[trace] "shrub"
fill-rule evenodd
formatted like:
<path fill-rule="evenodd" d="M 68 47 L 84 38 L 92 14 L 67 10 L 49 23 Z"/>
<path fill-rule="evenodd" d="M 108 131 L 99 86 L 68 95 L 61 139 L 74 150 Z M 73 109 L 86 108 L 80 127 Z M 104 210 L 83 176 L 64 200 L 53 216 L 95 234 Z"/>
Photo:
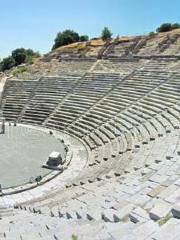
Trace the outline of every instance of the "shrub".
<path fill-rule="evenodd" d="M 91 40 L 99 40 L 99 38 L 98 37 L 95 37 L 91 38 Z"/>
<path fill-rule="evenodd" d="M 16 65 L 21 65 L 19 64 L 25 63 L 27 55 L 26 50 L 23 48 L 19 48 L 17 49 L 12 52 L 12 56 L 14 59 L 16 63 Z"/>
<path fill-rule="evenodd" d="M 80 41 L 79 40 L 79 34 L 72 30 L 66 30 L 61 33 L 60 31 L 57 35 L 54 41 L 55 42 L 52 49 L 55 49 L 61 46 L 67 45 L 72 43 Z"/>
<path fill-rule="evenodd" d="M 15 66 L 16 64 L 16 63 L 13 57 L 11 56 L 8 57 L 3 59 L 0 65 L 0 70 L 3 71 L 8 70 Z"/>
<path fill-rule="evenodd" d="M 31 49 L 27 49 L 26 52 L 26 58 L 25 62 L 29 64 L 33 64 L 33 58 L 37 57 L 41 57 L 40 56 L 39 52 L 35 52 Z"/>
<path fill-rule="evenodd" d="M 147 35 L 152 36 L 156 35 L 156 33 L 154 32 L 149 32 L 149 34 Z"/>
<path fill-rule="evenodd" d="M 81 35 L 83 36 L 80 36 L 79 40 L 82 42 L 90 40 L 88 39 L 90 38 L 86 35 Z"/>
<path fill-rule="evenodd" d="M 12 71 L 13 76 L 17 76 L 16 77 L 20 74 L 25 73 L 23 72 L 27 72 L 27 68 L 24 66 L 16 68 Z"/>
<path fill-rule="evenodd" d="M 27 49 L 26 51 L 26 55 L 29 56 L 36 57 L 40 57 L 40 56 L 39 52 L 35 52 L 31 49 Z"/>
<path fill-rule="evenodd" d="M 33 64 L 33 56 L 29 55 L 27 55 L 26 58 L 26 63 L 31 64 Z"/>
<path fill-rule="evenodd" d="M 27 63 L 31 64 L 33 63 L 33 59 L 34 57 L 38 57 L 41 55 L 37 52 L 35 52 L 31 49 L 18 48 L 13 51 L 11 56 L 3 59 L 1 63 L 0 64 L 0 70 L 3 71 L 8 70 L 15 66 L 17 66 L 23 63 Z"/>
<path fill-rule="evenodd" d="M 169 23 L 163 23 L 159 28 L 158 27 L 156 31 L 159 32 L 166 32 L 171 31 L 171 30 L 180 28 L 180 24 L 176 23 L 173 24 Z"/>
<path fill-rule="evenodd" d="M 180 28 L 180 24 L 179 23 L 175 23 L 173 24 L 172 25 L 172 29 L 179 29 Z"/>
<path fill-rule="evenodd" d="M 111 39 L 112 34 L 110 30 L 106 27 L 103 28 L 105 29 L 103 29 L 101 34 L 101 38 L 105 41 L 109 39 Z"/>

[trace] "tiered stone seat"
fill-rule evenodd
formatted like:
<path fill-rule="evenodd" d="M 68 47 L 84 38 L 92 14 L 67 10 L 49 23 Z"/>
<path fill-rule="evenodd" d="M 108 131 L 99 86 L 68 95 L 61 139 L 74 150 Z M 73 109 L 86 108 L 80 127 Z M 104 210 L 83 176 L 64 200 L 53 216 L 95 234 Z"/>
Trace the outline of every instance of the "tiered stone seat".
<path fill-rule="evenodd" d="M 77 75 L 81 75 L 81 76 L 91 69 L 95 63 L 96 59 L 83 59 L 85 58 L 73 60 L 73 59 L 67 61 L 58 59 L 60 58 L 60 54 L 55 53 L 57 54 L 53 57 L 54 52 L 53 51 L 51 56 L 51 53 L 47 58 L 47 56 L 41 61 L 36 64 L 32 65 L 29 66 L 29 71 L 21 73 L 18 74 L 18 78 L 23 80 L 28 79 L 38 79 L 42 77 L 43 76 L 49 76 L 70 75 L 74 74 Z"/>
<path fill-rule="evenodd" d="M 152 78 L 154 77 L 149 75 L 149 73 L 140 71 L 133 75 L 128 78 L 113 89 L 103 98 L 98 102 L 87 112 L 85 116 L 84 117 L 84 113 L 78 121 L 80 121 L 85 118 L 90 122 L 94 122 L 94 124 L 98 124 L 97 119 L 100 123 L 106 121 L 114 116 L 114 117 L 121 111 L 129 106 L 134 102 L 145 96 L 148 93 L 156 87 L 162 82 L 167 80 L 167 78 L 166 74 L 159 73 L 159 77 L 155 72 L 155 76 L 160 78 L 159 80 L 154 78 Z"/>
<path fill-rule="evenodd" d="M 26 103 L 27 104 L 29 100 L 32 96 L 34 93 L 34 91 L 38 84 L 38 81 L 35 80 L 31 81 L 24 81 L 12 80 L 8 80 L 5 86 L 2 99 L 2 104 L 1 104 L 4 116 L 8 121 L 16 121 L 21 113 L 21 112 Z"/>
<path fill-rule="evenodd" d="M 62 61 L 58 64 L 57 69 L 56 75 L 57 74 L 68 74 L 66 73 L 73 74 L 71 73 L 78 74 L 83 74 L 87 72 L 93 65 L 95 60 L 88 60 L 82 59 L 84 60 L 79 59 L 74 61 L 73 60 L 71 61 Z"/>
<path fill-rule="evenodd" d="M 23 123 L 27 123 L 40 124 L 51 114 L 56 107 L 64 98 L 76 85 L 78 81 L 79 79 L 80 81 L 80 76 L 76 75 L 67 75 L 65 76 L 49 78 L 48 77 L 40 79 L 40 82 L 38 86 L 34 92 L 34 96 L 30 99 L 28 106 L 24 109 L 24 113 L 21 120 Z"/>
<path fill-rule="evenodd" d="M 131 101 L 138 101 L 139 107 L 134 108 L 133 104 L 126 114 L 126 111 L 119 115 L 116 114 L 124 109 L 118 109 L 115 104 L 115 108 L 110 107 L 111 110 L 104 114 L 108 102 L 102 106 L 98 107 L 99 104 L 95 104 L 94 106 L 85 116 L 80 114 L 81 118 L 76 121 L 68 127 L 67 131 L 79 137 L 83 137 L 83 139 L 89 147 L 92 150 L 97 148 L 101 153 L 101 158 L 98 158 L 95 152 L 96 150 L 93 151 L 93 157 L 90 166 L 96 165 L 100 163 L 104 159 L 111 159 L 110 157 L 115 155 L 115 157 L 119 148 L 118 144 L 116 140 L 116 154 L 115 154 L 112 146 L 111 145 L 111 141 L 115 139 L 119 135 L 132 129 L 136 131 L 136 135 L 134 134 L 131 136 L 132 138 L 137 137 L 139 141 L 139 139 L 144 139 L 144 143 L 166 132 L 164 123 L 161 123 L 162 119 L 167 123 L 168 121 L 162 115 L 159 121 L 159 115 L 156 121 L 152 118 L 159 114 L 159 108 L 156 112 L 156 107 L 152 108 L 142 104 L 146 98 L 146 92 L 144 92 L 144 86 L 142 92 L 142 98 L 139 94 L 135 100 L 134 97 Z M 160 84 L 167 81 L 169 76 L 164 73 L 160 73 L 159 80 L 157 80 L 153 83 L 152 81 L 148 81 L 148 87 L 146 91 L 148 93 L 159 87 Z M 115 122 L 110 122 L 117 128 L 112 133 L 112 125 L 111 125 L 109 134 L 107 130 L 108 125 L 105 132 L 102 128 L 104 128 L 103 123 L 110 120 L 114 116 L 118 116 L 119 120 L 119 123 Z M 126 150 L 132 150 L 132 146 L 134 147 L 136 144 L 138 147 L 137 140 L 133 140 L 133 145 L 132 144 L 132 140 L 128 143 Z M 108 154 L 105 154 L 104 149 L 108 148 L 109 150 Z M 136 113 L 132 119 L 133 108 Z M 151 77 L 149 73 L 145 72 L 147 77 Z M 154 120 L 147 122 L 146 120 L 150 118 Z M 143 76 L 143 71 L 142 73 L 137 76 Z M 98 130 L 93 131 L 94 128 L 98 128 Z M 155 126 L 159 124 L 159 129 Z M 155 76 L 158 77 L 157 71 Z M 140 90 L 140 86 L 136 85 Z M 142 108 L 143 112 L 139 112 Z M 124 83 L 124 90 L 126 86 Z M 89 126 L 88 123 L 92 123 Z M 107 98 L 104 98 L 103 100 L 103 101 Z M 164 107 L 162 111 L 166 108 Z M 103 125 L 99 128 L 97 127 Z M 110 146 L 108 146 L 110 141 Z M 151 87 L 151 90 L 148 88 Z M 102 108 L 103 112 L 101 113 Z M 140 125 L 143 123 L 143 126 Z M 136 94 L 132 94 L 133 96 Z"/>
<path fill-rule="evenodd" d="M 162 71 L 162 72 L 166 70 L 171 69 L 171 65 L 172 67 L 176 62 L 178 60 L 171 58 L 166 59 L 159 57 L 161 58 L 154 58 L 150 59 L 143 67 L 143 70 L 146 71 L 151 71 L 148 73 L 158 71 Z"/>
<path fill-rule="evenodd" d="M 64 190 L 41 202 L 39 201 L 29 206 L 25 205 L 25 210 L 33 212 L 37 219 L 30 214 L 22 213 L 22 216 L 29 216 L 24 218 L 34 223 L 41 222 L 42 226 L 36 229 L 35 233 L 39 232 L 38 229 L 43 229 L 43 224 L 50 229 L 54 229 L 55 236 L 64 236 L 67 232 L 68 225 L 68 233 L 72 234 L 71 223 L 76 231 L 74 234 L 80 238 L 86 236 L 87 239 L 92 237 L 91 228 L 93 225 L 94 239 L 98 239 L 100 232 L 105 240 L 106 234 L 110 232 L 114 239 L 119 239 L 119 235 L 123 239 L 154 239 L 154 237 L 169 236 L 168 230 L 169 226 L 177 230 L 170 235 L 176 238 L 180 222 L 173 214 L 173 205 L 170 203 L 178 203 L 178 195 L 177 191 L 178 187 L 179 158 L 177 154 L 180 144 L 178 132 L 166 135 L 162 138 L 157 139 L 156 143 L 152 142 L 154 146 L 144 146 L 134 157 L 135 163 L 131 162 L 127 167 L 126 171 L 119 176 L 113 174 L 106 178 L 100 178 L 97 180 L 76 184 L 72 187 Z M 77 230 L 84 229 L 87 223 L 90 227 L 88 232 Z M 59 226 L 54 228 L 51 226 L 52 220 Z M 100 231 L 98 223 L 107 230 Z M 111 169 L 117 171 L 118 164 Z M 173 143 L 169 149 L 169 142 Z M 22 227 L 19 228 L 25 234 Z M 37 215 L 38 211 L 42 214 Z M 52 216 L 52 219 L 47 216 Z"/>
<path fill-rule="evenodd" d="M 118 75 L 120 74 L 112 74 L 88 73 L 90 74 L 86 74 L 81 82 L 65 100 L 62 105 L 59 106 L 56 111 L 53 115 L 48 121 L 46 125 L 49 127 L 59 127 L 59 129 L 63 129 L 71 120 L 71 122 L 77 118 L 86 111 L 87 111 L 98 101 L 103 97 L 115 86 L 120 82 L 122 81 L 122 78 Z M 56 121 L 59 119 L 61 121 Z"/>
<path fill-rule="evenodd" d="M 120 58 L 110 59 L 109 58 L 106 60 L 99 60 L 96 65 L 94 69 L 94 71 L 99 72 L 117 72 L 121 74 L 121 75 L 125 74 L 130 73 L 134 70 L 135 70 L 139 69 L 145 65 L 148 60 L 135 58 L 130 59 L 126 58 L 122 59 L 124 58 L 118 59 Z"/>
<path fill-rule="evenodd" d="M 125 41 L 115 42 L 111 45 L 109 46 L 111 47 L 107 48 L 106 52 L 104 52 L 104 56 L 107 58 L 120 57 L 129 55 L 133 50 L 137 44 L 139 40 L 139 38 L 135 39 L 131 40 L 132 39 Z"/>
<path fill-rule="evenodd" d="M 159 35 L 156 39 L 156 35 L 154 38 L 154 36 L 149 38 L 150 39 L 146 39 L 146 44 L 143 45 L 143 47 L 138 49 L 138 53 L 137 54 L 141 56 L 154 55 L 162 54 L 161 53 L 162 46 L 166 45 L 168 41 L 168 37 L 163 35 L 163 33 L 160 37 Z"/>
<path fill-rule="evenodd" d="M 43 186 L 10 196 L 4 196 L 0 198 L 0 203 L 17 207 L 12 214 L 16 215 L 8 218 L 3 217 L 0 233 L 1 239 L 11 239 L 15 233 L 18 239 L 69 239 L 74 233 L 80 239 L 139 239 L 160 239 L 178 239 L 180 211 L 179 205 L 180 193 L 179 189 L 180 147 L 179 129 L 180 110 L 179 81 L 180 75 L 179 71 L 170 71 L 169 67 L 176 59 L 148 59 L 143 67 L 121 74 L 117 72 L 106 73 L 93 71 L 81 76 L 62 76 L 55 78 L 43 78 L 39 80 L 21 110 L 21 114 L 17 112 L 18 119 L 23 122 L 42 125 L 62 132 L 62 136 L 70 134 L 71 143 L 69 147 L 73 148 L 74 159 L 63 174 Z M 7 99 L 10 92 L 7 84 L 3 101 Z M 7 221 L 11 227 L 7 229 Z M 28 234 L 24 226 L 29 230 Z"/>
<path fill-rule="evenodd" d="M 175 36 L 177 37 L 173 37 L 173 39 L 170 39 L 169 42 L 169 46 L 166 48 L 165 49 L 162 53 L 164 55 L 179 55 L 180 49 L 180 35 Z"/>

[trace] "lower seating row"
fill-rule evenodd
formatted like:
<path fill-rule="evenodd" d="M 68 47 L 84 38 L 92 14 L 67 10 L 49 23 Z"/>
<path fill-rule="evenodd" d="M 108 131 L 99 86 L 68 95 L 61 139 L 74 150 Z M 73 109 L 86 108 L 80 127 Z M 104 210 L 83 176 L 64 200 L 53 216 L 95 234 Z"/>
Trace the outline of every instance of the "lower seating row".
<path fill-rule="evenodd" d="M 180 161 L 180 98 L 178 89 L 180 88 L 180 73 L 176 71 L 142 69 L 133 71 L 129 74 L 123 75 L 116 73 L 88 73 L 83 76 L 67 76 L 59 78 L 43 78 L 38 81 L 32 81 L 32 88 L 27 87 L 23 81 L 22 93 L 28 92 L 20 110 L 14 112 L 14 118 L 24 123 L 36 124 L 67 133 L 80 139 L 86 147 L 88 152 L 88 162 L 78 174 L 73 179 L 56 186 L 55 190 L 40 197 L 36 196 L 30 201 L 18 202 L 18 196 L 13 196 L 16 201 L 15 208 L 10 214 L 11 218 L 3 218 L 0 231 L 1 239 L 11 239 L 14 233 L 18 239 L 69 239 L 73 234 L 78 236 L 78 239 L 102 239 L 145 240 L 178 239 L 180 211 L 180 191 L 179 187 Z M 6 85 L 2 104 L 5 115 L 8 99 L 14 90 L 13 84 L 9 82 L 10 86 Z M 4 197 L 4 201 L 9 200 L 12 196 Z M 7 228 L 7 223 L 10 219 L 10 227 Z M 16 97 L 12 105 L 16 105 Z M 11 116 L 11 112 L 5 116 Z M 25 196 L 29 193 L 21 193 Z M 173 232 L 172 236 L 168 232 Z"/>

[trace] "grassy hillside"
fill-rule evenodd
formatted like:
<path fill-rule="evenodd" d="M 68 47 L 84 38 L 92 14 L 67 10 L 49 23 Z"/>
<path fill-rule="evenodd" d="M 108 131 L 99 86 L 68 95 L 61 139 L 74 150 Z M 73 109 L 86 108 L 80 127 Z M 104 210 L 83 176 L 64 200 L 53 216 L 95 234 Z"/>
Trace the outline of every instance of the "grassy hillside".
<path fill-rule="evenodd" d="M 122 45 L 123 48 L 123 44 L 129 42 L 137 42 L 136 47 L 136 53 L 138 53 L 139 48 L 149 46 L 154 46 L 158 41 L 159 45 L 166 43 L 170 44 L 175 40 L 172 39 L 177 39 L 177 37 L 180 37 L 180 29 L 179 29 L 168 32 L 152 34 L 143 36 L 124 36 L 113 39 L 109 42 L 105 42 L 101 39 L 96 39 L 85 42 L 79 42 L 58 48 L 46 54 L 42 57 L 35 58 L 33 61 L 33 64 L 25 64 L 12 69 L 5 74 L 13 76 L 18 77 L 32 78 L 30 76 L 37 77 L 48 74 L 50 75 L 56 73 L 58 68 L 62 70 L 64 66 L 60 59 L 68 56 L 87 57 L 93 57 L 97 58 L 99 54 L 102 50 L 106 50 L 107 47 L 114 45 Z"/>

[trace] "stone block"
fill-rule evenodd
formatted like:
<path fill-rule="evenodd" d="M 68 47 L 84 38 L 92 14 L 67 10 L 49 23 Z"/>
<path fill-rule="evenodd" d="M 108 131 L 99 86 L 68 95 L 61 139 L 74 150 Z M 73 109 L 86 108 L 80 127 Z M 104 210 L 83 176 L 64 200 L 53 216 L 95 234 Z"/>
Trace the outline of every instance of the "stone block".
<path fill-rule="evenodd" d="M 127 204 L 127 205 L 123 207 L 119 210 L 116 212 L 116 216 L 120 219 L 122 219 L 129 215 L 129 214 L 135 207 L 135 205 L 131 204 Z"/>
<path fill-rule="evenodd" d="M 180 197 L 180 188 L 177 189 L 177 190 L 173 192 L 170 196 L 165 199 L 166 201 L 172 204 L 175 204 L 179 201 Z"/>
<path fill-rule="evenodd" d="M 149 220 L 149 216 L 148 213 L 142 208 L 138 207 L 134 209 L 129 215 L 130 220 L 135 223 L 142 222 L 147 222 Z"/>
<path fill-rule="evenodd" d="M 173 206 L 171 210 L 173 217 L 180 219 L 180 206 L 174 205 L 176 206 Z"/>
<path fill-rule="evenodd" d="M 148 193 L 147 194 L 148 196 L 153 197 L 157 196 L 159 193 L 165 189 L 165 187 L 164 187 L 160 185 L 161 186 L 158 186 L 154 188 Z"/>
<path fill-rule="evenodd" d="M 179 178 L 177 181 L 176 180 L 174 184 L 180 187 L 180 180 Z"/>
<path fill-rule="evenodd" d="M 158 220 L 165 217 L 171 210 L 171 208 L 172 208 L 170 204 L 169 204 L 164 201 L 158 201 L 160 202 L 154 204 L 156 205 L 150 210 L 149 214 L 151 219 L 154 220 Z"/>
<path fill-rule="evenodd" d="M 106 222 L 114 222 L 114 213 L 115 215 L 116 211 L 112 209 L 106 209 L 105 212 L 104 210 L 102 214 L 101 212 L 101 216 L 102 220 L 104 220 Z"/>
<path fill-rule="evenodd" d="M 137 204 L 136 205 L 142 206 L 148 202 L 151 198 L 149 196 L 140 194 L 139 193 L 134 195 L 130 198 L 129 197 L 129 201 L 133 204 Z"/>
<path fill-rule="evenodd" d="M 162 226 L 159 229 L 156 233 L 152 234 L 148 240 L 152 239 L 155 240 L 179 240 L 180 224 L 178 219 L 173 218 L 168 221 Z"/>
<path fill-rule="evenodd" d="M 158 183 L 162 183 L 166 181 L 167 180 L 169 176 L 165 175 L 158 175 L 157 174 L 153 175 L 150 179 L 150 181 Z"/>
<path fill-rule="evenodd" d="M 169 186 L 162 191 L 158 194 L 158 197 L 162 199 L 166 199 L 167 198 L 177 190 L 179 188 L 175 185 L 171 185 Z"/>
<path fill-rule="evenodd" d="M 148 238 L 149 236 L 153 234 L 157 231 L 158 231 L 159 227 L 158 224 L 151 220 L 149 221 L 144 223 L 139 226 L 133 230 L 132 234 L 135 236 L 135 239 L 140 240 L 144 240 Z"/>

